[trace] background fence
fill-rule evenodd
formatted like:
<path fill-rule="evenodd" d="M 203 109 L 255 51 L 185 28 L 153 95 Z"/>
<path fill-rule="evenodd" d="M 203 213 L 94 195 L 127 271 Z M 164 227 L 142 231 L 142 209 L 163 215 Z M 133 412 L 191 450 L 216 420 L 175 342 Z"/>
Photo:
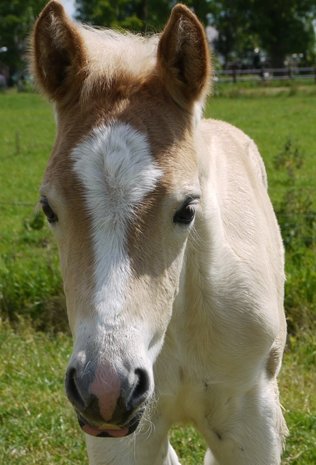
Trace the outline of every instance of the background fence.
<path fill-rule="evenodd" d="M 297 67 L 275 68 L 265 68 L 263 67 L 259 69 L 243 69 L 233 68 L 229 70 L 217 70 L 215 73 L 215 80 L 222 82 L 236 82 L 259 81 L 288 80 L 314 80 L 316 83 L 316 66 L 314 67 Z"/>

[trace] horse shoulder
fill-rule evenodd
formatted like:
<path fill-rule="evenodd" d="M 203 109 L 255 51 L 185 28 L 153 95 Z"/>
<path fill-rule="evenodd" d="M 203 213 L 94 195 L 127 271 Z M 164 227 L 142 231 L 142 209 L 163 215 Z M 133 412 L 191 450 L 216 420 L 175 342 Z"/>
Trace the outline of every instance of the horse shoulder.
<path fill-rule="evenodd" d="M 273 373 L 278 372 L 278 365 L 283 350 L 286 330 L 283 306 L 284 271 L 284 252 L 280 232 L 270 199 L 267 193 L 267 178 L 264 164 L 255 143 L 244 133 L 230 124 L 215 120 L 203 120 L 201 124 L 201 132 L 205 143 L 200 155 L 203 175 L 205 211 L 203 239 L 211 244 L 209 260 L 202 259 L 206 264 L 204 275 L 210 277 L 205 283 L 213 300 L 216 295 L 216 310 L 213 304 L 212 311 L 221 320 L 222 312 L 229 315 L 229 331 L 241 334 L 248 323 L 252 331 L 247 330 L 247 338 L 255 333 L 258 341 L 261 336 L 273 349 L 269 361 L 268 372 Z M 242 308 L 243 324 L 240 312 Z"/>
<path fill-rule="evenodd" d="M 230 143 L 235 147 L 237 147 L 238 155 L 242 152 L 246 154 L 257 178 L 262 182 L 263 186 L 267 189 L 268 187 L 268 183 L 266 171 L 264 163 L 257 146 L 253 140 L 246 134 L 243 131 L 229 123 L 220 120 L 212 119 L 203 119 L 201 125 L 201 130 L 207 144 L 211 146 L 211 139 L 216 138 L 216 141 L 222 141 L 226 146 Z"/>

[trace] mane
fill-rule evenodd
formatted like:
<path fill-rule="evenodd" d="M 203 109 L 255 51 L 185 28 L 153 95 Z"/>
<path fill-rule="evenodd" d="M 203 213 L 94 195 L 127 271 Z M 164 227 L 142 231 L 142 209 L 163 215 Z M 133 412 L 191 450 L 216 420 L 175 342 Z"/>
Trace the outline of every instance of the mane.
<path fill-rule="evenodd" d="M 83 95 L 89 95 L 94 90 L 100 86 L 105 87 L 111 87 L 112 83 L 119 79 L 126 84 L 128 82 L 140 82 L 153 73 L 156 64 L 157 50 L 159 35 L 145 36 L 124 32 L 115 31 L 107 29 L 98 29 L 83 25 L 79 25 L 79 31 L 83 40 L 87 57 L 87 66 L 86 64 L 87 77 L 84 84 Z"/>

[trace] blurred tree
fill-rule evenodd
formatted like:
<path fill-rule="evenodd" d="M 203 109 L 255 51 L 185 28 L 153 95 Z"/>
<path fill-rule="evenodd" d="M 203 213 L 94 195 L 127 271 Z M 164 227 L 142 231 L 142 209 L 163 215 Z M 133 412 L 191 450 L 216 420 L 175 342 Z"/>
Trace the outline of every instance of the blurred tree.
<path fill-rule="evenodd" d="M 192 8 L 205 25 L 209 22 L 219 31 L 219 37 L 217 41 L 217 49 L 223 56 L 226 62 L 235 60 L 256 47 L 260 47 L 268 52 L 273 66 L 277 67 L 283 65 L 285 56 L 290 53 L 306 53 L 311 50 L 310 57 L 315 49 L 315 35 L 312 23 L 316 16 L 316 0 L 182 0 L 186 5 Z M 77 18 L 82 21 L 101 26 L 120 27 L 142 32 L 151 31 L 160 31 L 167 19 L 175 0 L 74 0 L 77 8 Z M 0 61 L 9 67 L 11 75 L 24 67 L 23 55 L 27 46 L 27 37 L 35 18 L 48 0 L 17 0 L 11 1 L 1 0 L 0 5 L 0 48 L 7 47 L 7 51 L 0 54 Z"/>
<path fill-rule="evenodd" d="M 176 0 L 75 0 L 77 11 L 77 18 L 84 22 L 88 22 L 92 24 L 107 26 L 119 26 L 143 31 L 148 30 L 153 30 L 157 31 L 161 29 L 167 20 L 171 9 L 177 2 Z M 195 12 L 202 22 L 206 23 L 211 0 L 184 0 L 180 2 L 185 4 Z"/>
<path fill-rule="evenodd" d="M 210 3 L 209 8 L 208 18 L 211 24 L 218 30 L 219 34 L 218 38 L 215 43 L 216 49 L 222 56 L 226 65 L 231 62 L 235 62 L 237 58 L 243 56 L 246 50 L 254 48 L 254 43 L 256 43 L 256 38 L 249 34 L 249 13 L 246 8 L 241 8 L 240 0 L 215 0 Z"/>
<path fill-rule="evenodd" d="M 46 0 L 25 0 L 3 1 L 0 2 L 0 48 L 4 46 L 8 50 L 0 54 L 0 61 L 9 67 L 10 76 L 11 76 L 25 68 L 24 56 L 27 49 L 27 38 L 36 17 L 47 2 Z"/>
<path fill-rule="evenodd" d="M 112 27 L 120 27 L 136 31 L 158 30 L 164 22 L 167 17 L 170 10 L 170 1 L 166 0 L 79 0 L 75 1 L 77 9 L 77 19 L 96 25 Z"/>
<path fill-rule="evenodd" d="M 315 18 L 316 8 L 316 4 L 315 0 L 266 0 L 263 2 L 260 0 L 251 0 L 253 1 L 239 0 L 243 3 L 252 5 L 249 14 L 249 28 L 250 32 L 257 32 L 260 38 L 261 45 L 269 53 L 272 67 L 283 67 L 286 54 L 297 53 L 305 53 L 312 47 L 315 42 L 315 35 L 312 22 Z"/>
<path fill-rule="evenodd" d="M 315 18 L 316 8 L 315 0 L 215 0 L 209 3 L 209 17 L 220 33 L 217 45 L 218 50 L 223 56 L 226 62 L 233 59 L 236 55 L 240 56 L 249 50 L 259 46 L 268 52 L 272 67 L 282 67 L 287 54 L 294 53 L 305 53 L 315 45 L 315 36 L 312 23 Z"/>
<path fill-rule="evenodd" d="M 116 19 L 120 2 L 112 2 L 109 0 L 76 0 L 75 3 L 77 10 L 76 17 L 82 21 L 95 25 L 104 26 L 111 26 Z"/>

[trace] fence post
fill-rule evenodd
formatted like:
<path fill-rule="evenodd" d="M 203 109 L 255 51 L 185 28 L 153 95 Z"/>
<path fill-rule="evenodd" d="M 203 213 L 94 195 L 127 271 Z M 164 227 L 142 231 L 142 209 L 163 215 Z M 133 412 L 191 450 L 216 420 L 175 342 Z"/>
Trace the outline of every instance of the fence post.
<path fill-rule="evenodd" d="M 237 81 L 237 73 L 236 69 L 233 69 L 233 74 L 232 72 L 233 79 L 233 83 L 236 83 Z"/>
<path fill-rule="evenodd" d="M 265 71 L 263 67 L 261 67 L 259 74 L 260 77 L 262 82 L 266 81 L 265 80 Z"/>
<path fill-rule="evenodd" d="M 236 63 L 233 63 L 232 68 L 232 77 L 234 85 L 236 82 L 237 84 L 237 71 L 238 67 Z"/>

